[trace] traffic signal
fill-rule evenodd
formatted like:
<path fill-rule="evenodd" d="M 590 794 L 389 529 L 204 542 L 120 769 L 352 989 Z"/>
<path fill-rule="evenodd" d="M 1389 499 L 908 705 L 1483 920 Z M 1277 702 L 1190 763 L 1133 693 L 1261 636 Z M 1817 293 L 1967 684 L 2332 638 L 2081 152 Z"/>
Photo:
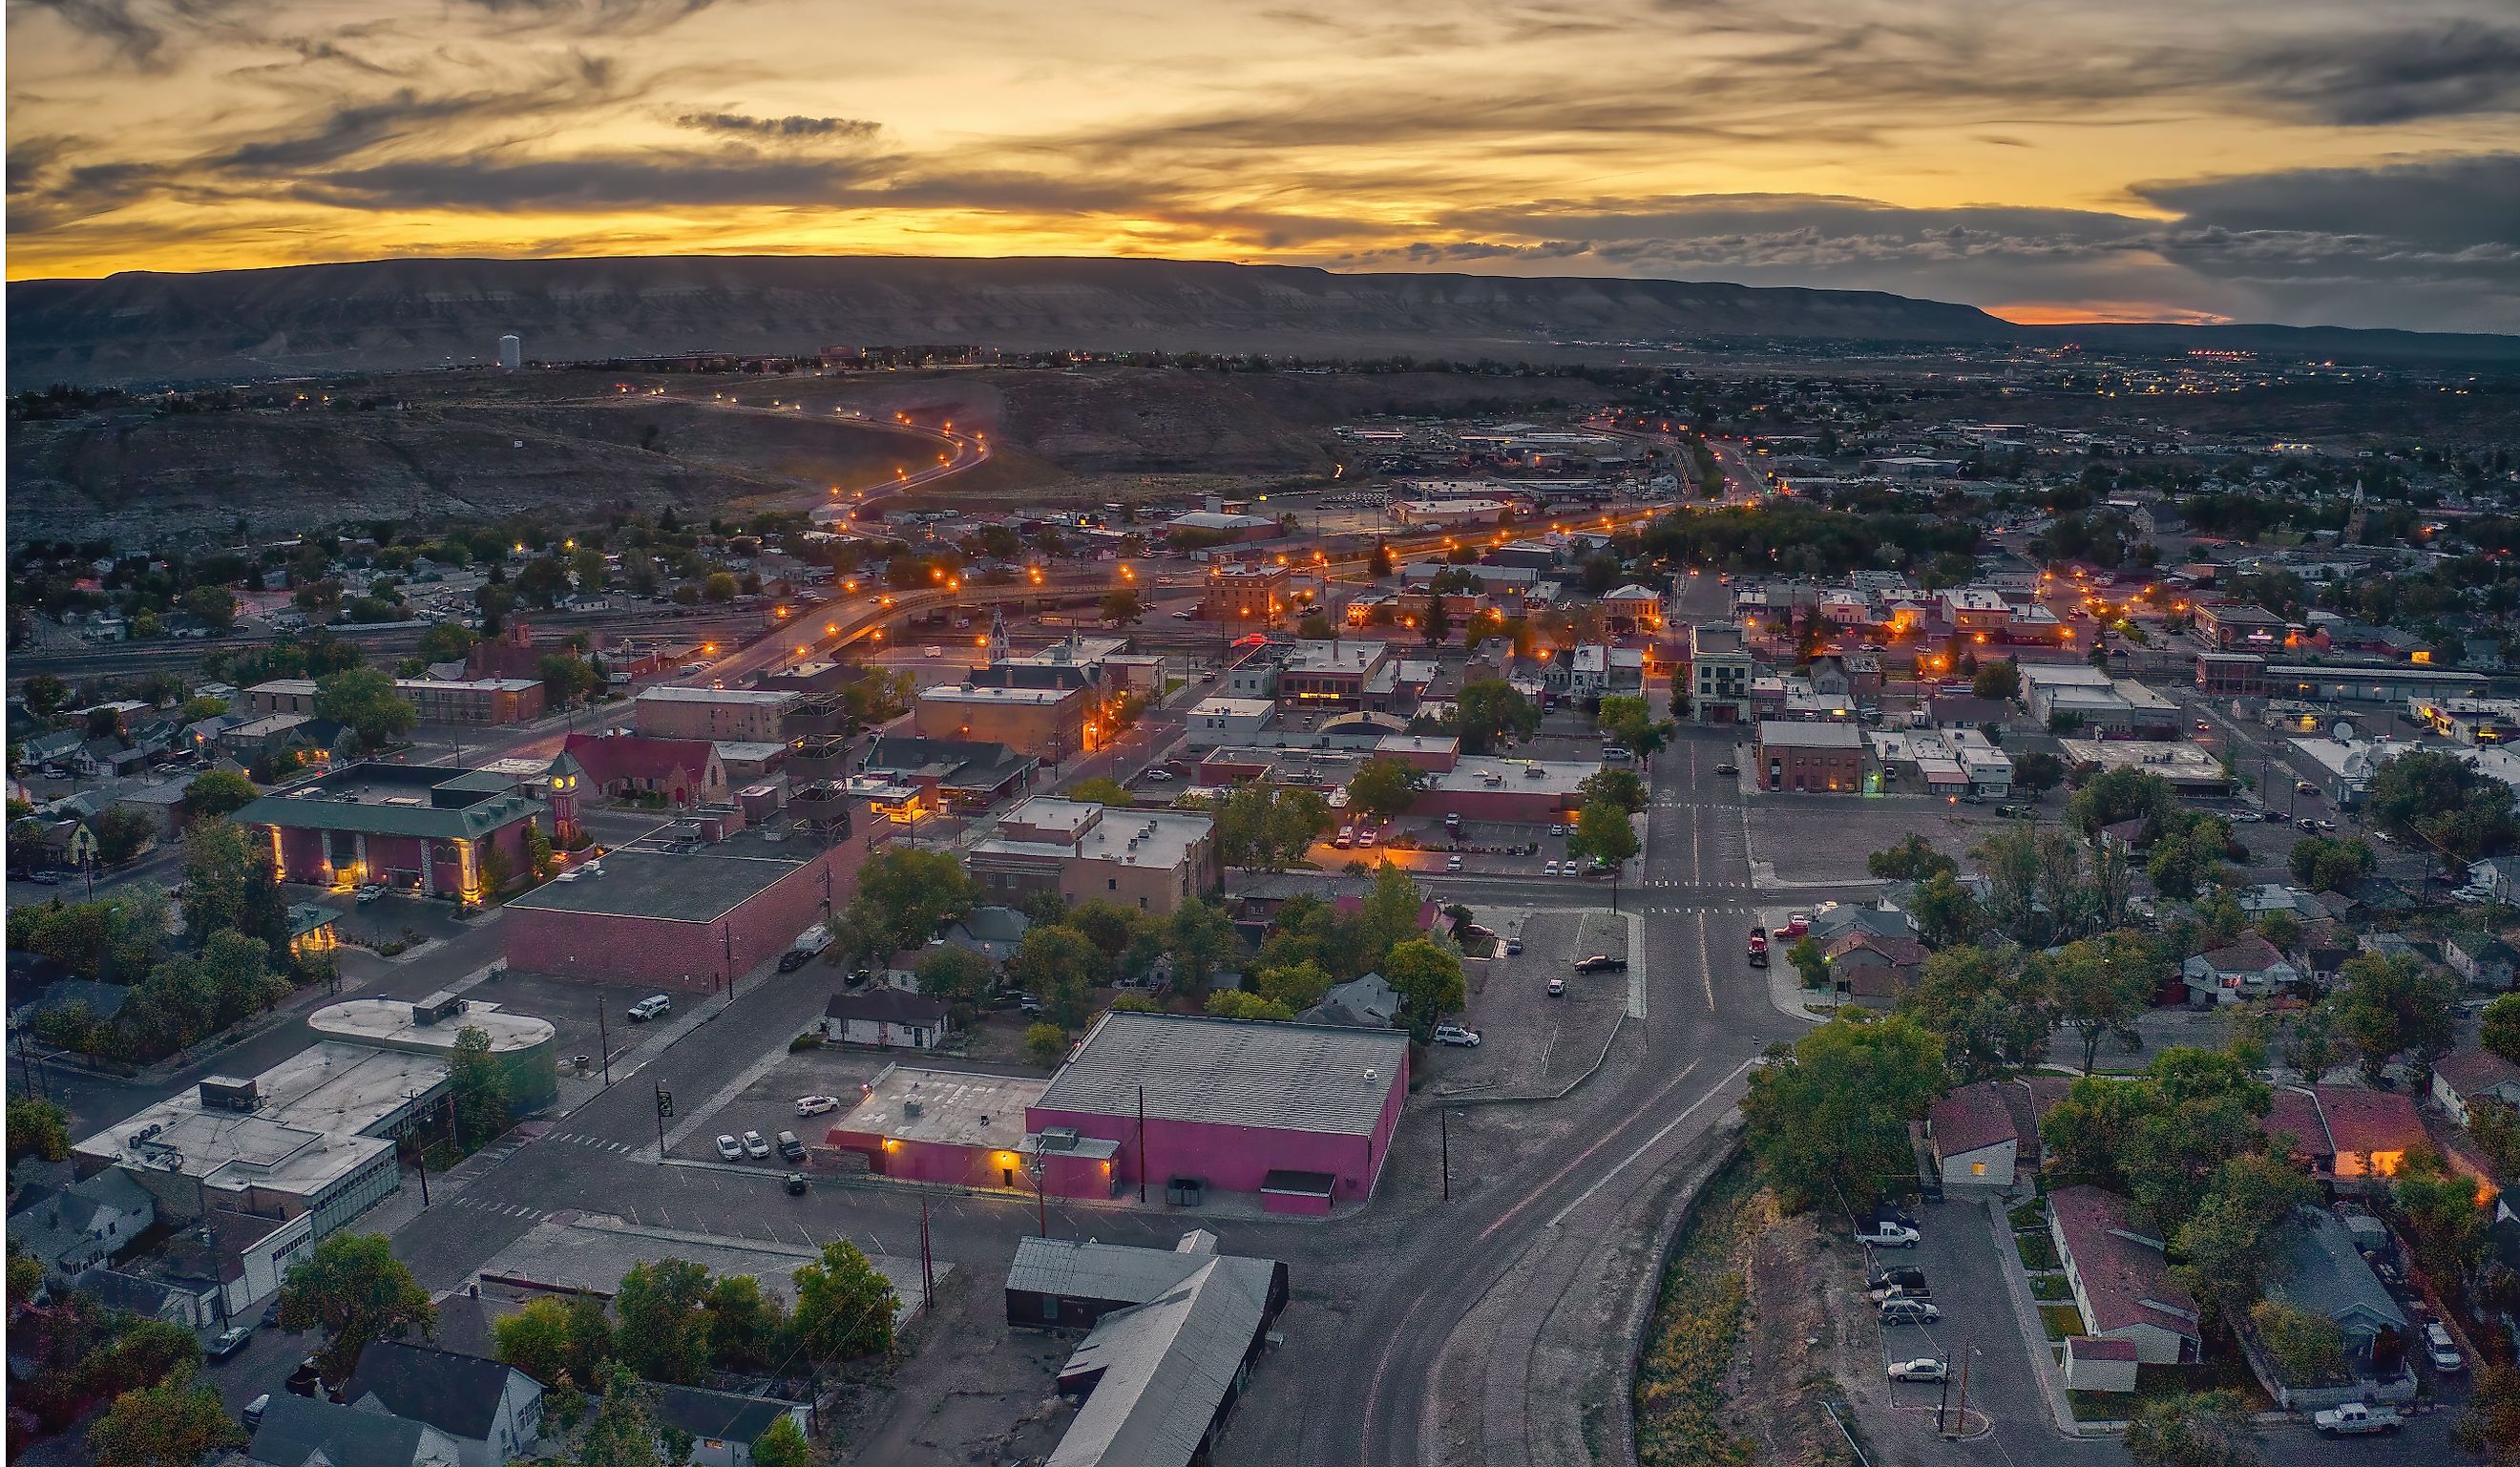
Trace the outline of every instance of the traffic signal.
<path fill-rule="evenodd" d="M 674 1105 L 672 1091 L 659 1088 L 656 1092 L 656 1103 L 657 1113 L 660 1118 L 671 1118 L 674 1113 Z"/>

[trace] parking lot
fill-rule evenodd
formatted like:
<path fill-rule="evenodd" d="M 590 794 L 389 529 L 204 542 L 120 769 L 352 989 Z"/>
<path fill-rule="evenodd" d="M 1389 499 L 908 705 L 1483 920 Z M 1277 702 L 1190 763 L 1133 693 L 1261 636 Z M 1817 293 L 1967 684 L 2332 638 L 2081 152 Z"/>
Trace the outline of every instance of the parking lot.
<path fill-rule="evenodd" d="M 468 1000 L 498 1003 L 503 1010 L 539 1017 L 555 1025 L 555 1051 L 561 1070 L 561 1113 L 597 1092 L 602 1084 L 606 1045 L 614 1065 L 665 1027 L 661 1024 L 635 1024 L 627 1018 L 627 1008 L 655 990 L 512 972 L 503 968 L 465 993 Z M 430 978 L 417 974 L 382 980 L 378 997 L 418 998 L 434 985 Z M 573 1062 L 581 1053 L 588 1061 L 582 1076 Z M 698 996 L 677 996 L 676 1004 L 700 1000 Z"/>
<path fill-rule="evenodd" d="M 918 1055 L 832 1047 L 819 1047 L 786 1054 L 714 1111 L 692 1112 L 699 1122 L 672 1147 L 672 1154 L 698 1160 L 720 1161 L 714 1138 L 722 1133 L 740 1137 L 749 1130 L 772 1141 L 782 1131 L 793 1131 L 806 1144 L 817 1144 L 832 1124 L 857 1102 L 861 1088 L 892 1062 L 918 1063 Z M 794 1101 L 807 1094 L 836 1097 L 838 1108 L 810 1118 L 797 1117 Z M 751 1165 L 786 1169 L 788 1165 L 774 1154 L 770 1159 L 749 1161 Z M 692 1096 L 689 1103 L 701 1106 L 709 1097 Z"/>
<path fill-rule="evenodd" d="M 1340 870 L 1353 861 L 1372 867 L 1387 862 L 1419 873 L 1526 877 L 1574 881 L 1587 878 L 1574 872 L 1579 862 L 1567 852 L 1571 826 L 1564 824 L 1465 821 L 1458 831 L 1448 829 L 1440 820 L 1405 819 L 1374 829 L 1374 845 L 1336 846 L 1334 836 L 1315 842 L 1305 858 L 1326 870 Z M 1457 853 L 1463 864 L 1456 870 L 1449 862 Z"/>
<path fill-rule="evenodd" d="M 1920 834 L 1946 855 L 1958 859 L 2003 822 L 1995 805 L 1953 804 L 1913 796 L 1865 796 L 1786 794 L 1754 795 L 1749 803 L 1750 846 L 1754 866 L 1783 883 L 1814 884 L 1869 880 L 1867 861 L 1871 852 L 1897 846 L 1911 834 Z M 2063 807 L 2052 796 L 2037 808 L 2043 821 L 2057 820 Z"/>
<path fill-rule="evenodd" d="M 1626 920 L 1606 912 L 1546 911 L 1525 914 L 1490 913 L 1484 920 L 1502 934 L 1521 936 L 1523 953 L 1501 956 L 1487 963 L 1471 994 L 1465 1024 L 1480 1034 L 1482 1043 L 1475 1048 L 1437 1046 L 1428 1055 L 1424 1069 L 1439 1093 L 1556 1091 L 1593 1067 L 1628 1005 L 1631 974 L 1625 971 L 1574 972 L 1575 961 L 1597 954 L 1619 959 L 1629 958 Z M 1563 993 L 1552 996 L 1547 990 L 1551 979 L 1563 980 Z"/>

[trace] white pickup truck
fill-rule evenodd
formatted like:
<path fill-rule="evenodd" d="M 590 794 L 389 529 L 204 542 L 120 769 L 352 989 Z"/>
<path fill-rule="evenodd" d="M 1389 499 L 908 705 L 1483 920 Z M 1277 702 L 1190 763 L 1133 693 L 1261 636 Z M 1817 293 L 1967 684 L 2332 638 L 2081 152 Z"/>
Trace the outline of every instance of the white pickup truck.
<path fill-rule="evenodd" d="M 2347 1402 L 2334 1408 L 2316 1412 L 2313 1418 L 2314 1427 L 2320 1436 L 2330 1437 L 2395 1434 L 2402 1427 L 2402 1419 L 2393 1407 L 2367 1405 L 2361 1402 Z"/>

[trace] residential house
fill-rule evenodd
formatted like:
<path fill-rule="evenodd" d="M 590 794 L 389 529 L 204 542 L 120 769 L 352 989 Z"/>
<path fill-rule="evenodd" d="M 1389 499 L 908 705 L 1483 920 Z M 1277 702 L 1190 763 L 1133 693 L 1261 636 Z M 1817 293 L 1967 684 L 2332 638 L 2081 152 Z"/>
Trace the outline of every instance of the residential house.
<path fill-rule="evenodd" d="M 2010 1108 L 2005 1104 L 1999 1082 L 1982 1082 L 1960 1087 L 1934 1104 L 1927 1119 L 1927 1134 L 1936 1167 L 1944 1185 L 2008 1188 L 2014 1183 L 2020 1141 Z"/>
<path fill-rule="evenodd" d="M 992 970 L 1002 972 L 1032 924 L 1029 918 L 1017 909 L 1000 906 L 979 907 L 963 920 L 949 927 L 938 941 L 975 954 L 988 962 Z"/>
<path fill-rule="evenodd" d="M 2310 1087 L 2334 1153 L 2330 1180 L 2340 1192 L 2364 1191 L 2398 1175 L 2408 1152 L 2430 1144 L 2413 1101 L 2405 1094 L 2354 1086 L 2317 1085 Z"/>
<path fill-rule="evenodd" d="M 2342 1334 L 2354 1384 L 2333 1399 L 2399 1400 L 2412 1399 L 2416 1385 L 2406 1358 L 2409 1330 L 2408 1317 L 2360 1252 L 2346 1223 L 2326 1208 L 2299 1208 L 2274 1240 L 2265 1285 L 2266 1299 L 2333 1322 Z M 2306 1383 L 2284 1382 L 2277 1393 L 2278 1403 L 2295 1408 L 2318 1404 L 2329 1398 L 2306 1399 L 2292 1388 Z"/>
<path fill-rule="evenodd" d="M 1928 953 L 1912 936 L 1884 937 L 1868 931 L 1849 932 L 1824 949 L 1832 981 L 1839 992 L 1868 1006 L 1888 1006 L 1912 990 L 1920 977 Z"/>
<path fill-rule="evenodd" d="M 836 994 L 830 997 L 821 1026 L 826 1041 L 878 1046 L 933 1049 L 954 1031 L 947 1001 L 889 986 L 873 986 L 863 992 Z"/>
<path fill-rule="evenodd" d="M 1330 987 L 1322 1000 L 1297 1016 L 1300 1022 L 1370 1028 L 1390 1028 L 1402 1006 L 1401 997 L 1377 971 Z"/>
<path fill-rule="evenodd" d="M 432 1426 L 380 1410 L 364 1409 L 325 1400 L 275 1392 L 269 1395 L 245 1456 L 260 1467 L 461 1467 L 461 1447 L 454 1438 Z"/>
<path fill-rule="evenodd" d="M 2231 945 L 2189 957 L 2181 972 L 2187 985 L 2192 1005 L 2200 1007 L 2232 1003 L 2290 990 L 2302 980 L 2301 970 L 2263 937 L 2252 934 Z"/>
<path fill-rule="evenodd" d="M 2492 931 L 2471 930 L 2455 933 L 2445 940 L 2443 947 L 2444 964 L 2469 987 L 2506 993 L 2513 987 L 2515 966 L 2520 966 L 2520 955 Z"/>
<path fill-rule="evenodd" d="M 754 1445 L 783 1417 L 791 1419 L 800 1431 L 810 1431 L 814 1409 L 807 1403 L 673 1385 L 652 1385 L 651 1418 L 660 1430 L 679 1430 L 691 1440 L 689 1467 L 749 1467 Z"/>
<path fill-rule="evenodd" d="M 2178 1364 L 2195 1361 L 2201 1350 L 2200 1310 L 2191 1294 L 2172 1276 L 2162 1240 L 2133 1226 L 2128 1199 L 2087 1184 L 2057 1190 L 2049 1199 L 2049 1231 L 2089 1336 L 2132 1341 L 2141 1364 Z"/>
<path fill-rule="evenodd" d="M 533 1452 L 542 1435 L 544 1387 L 521 1371 L 498 1361 L 400 1341 L 373 1341 L 361 1353 L 356 1367 L 341 1389 L 341 1399 L 351 1406 L 382 1411 L 431 1427 L 456 1441 L 460 1467 L 495 1467 Z"/>
<path fill-rule="evenodd" d="M 2244 913 L 2253 920 L 2274 912 L 2286 912 L 2306 920 L 2315 919 L 2324 915 L 2324 911 L 2318 905 L 2315 894 L 2306 888 L 2272 883 L 2263 883 L 2237 891 L 2236 900 Z"/>
<path fill-rule="evenodd" d="M 2480 1047 L 2458 1049 L 2434 1061 L 2431 1093 L 2436 1104 L 2461 1127 L 2471 1124 L 2470 1104 L 2478 1098 L 2488 1098 L 2520 1107 L 2520 1067 L 2499 1055 Z"/>
<path fill-rule="evenodd" d="M 2505 856 L 2485 859 L 2469 864 L 2466 869 L 2467 885 L 2486 891 L 2495 901 L 2520 906 L 2520 857 Z"/>
<path fill-rule="evenodd" d="M 26 1188 L 19 1207 L 8 1215 L 6 1229 L 12 1252 L 24 1252 L 42 1262 L 50 1275 L 67 1279 L 104 1263 L 114 1254 L 129 1248 L 157 1220 L 153 1196 L 122 1171 L 109 1170 L 61 1189 L 39 1185 Z"/>

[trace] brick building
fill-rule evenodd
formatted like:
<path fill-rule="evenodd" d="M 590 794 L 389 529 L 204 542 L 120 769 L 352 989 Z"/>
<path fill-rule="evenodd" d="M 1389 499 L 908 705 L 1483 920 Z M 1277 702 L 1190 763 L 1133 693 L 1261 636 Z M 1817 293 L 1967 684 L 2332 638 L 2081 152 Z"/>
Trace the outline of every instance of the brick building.
<path fill-rule="evenodd" d="M 547 693 L 545 684 L 535 680 L 497 678 L 447 681 L 425 679 L 397 679 L 394 686 L 398 694 L 414 705 L 418 720 L 425 724 L 507 725 L 531 721 L 545 713 Z"/>
<path fill-rule="evenodd" d="M 1864 775 L 1864 740 L 1862 729 L 1850 723 L 1782 721 L 1760 722 L 1757 754 L 1759 783 L 1764 789 L 1854 793 L 1862 790 Z"/>
<path fill-rule="evenodd" d="M 795 828 L 748 828 L 713 841 L 686 850 L 649 841 L 614 849 L 564 880 L 555 880 L 507 904 L 504 924 L 508 964 L 520 971 L 693 992 L 715 991 L 786 951 L 803 930 L 852 900 L 860 867 L 891 827 L 861 805 L 834 825 L 831 844 Z"/>
<path fill-rule="evenodd" d="M 1256 563 L 1211 566 L 1198 612 L 1200 619 L 1235 624 L 1253 623 L 1272 624 L 1279 620 L 1286 604 L 1289 569 L 1282 564 Z"/>
<path fill-rule="evenodd" d="M 2196 657 L 2195 686 L 2199 691 L 2215 696 L 2265 696 L 2268 690 L 2266 659 L 2260 655 L 2238 652 L 2203 652 Z"/>
<path fill-rule="evenodd" d="M 242 717 L 255 720 L 278 716 L 313 717 L 318 688 L 313 679 L 276 679 L 245 689 L 242 694 L 242 708 L 231 711 Z"/>
<path fill-rule="evenodd" d="M 525 870 L 525 832 L 539 808 L 513 777 L 438 767 L 365 763 L 347 767 L 280 794 L 266 795 L 238 810 L 233 820 L 270 842 L 283 880 L 330 886 L 373 884 L 473 904 L 488 895 L 484 864 L 495 849 L 513 874 Z"/>
<path fill-rule="evenodd" d="M 801 703 L 804 695 L 792 689 L 745 689 L 660 686 L 642 690 L 633 702 L 638 734 L 656 737 L 753 742 L 783 742 L 788 738 L 787 715 Z"/>
<path fill-rule="evenodd" d="M 993 901 L 1018 907 L 1032 893 L 1055 890 L 1071 905 L 1095 897 L 1155 914 L 1169 913 L 1193 897 L 1220 889 L 1223 876 L 1213 821 L 1204 816 L 1165 811 L 1136 811 L 1043 796 L 1027 800 L 1001 820 L 994 834 L 973 846 L 967 858 L 968 869 Z"/>
<path fill-rule="evenodd" d="M 564 741 L 564 752 L 579 762 L 588 784 L 609 797 L 659 795 L 678 808 L 720 802 L 727 797 L 731 779 L 716 745 L 704 740 L 665 738 L 626 734 L 571 734 Z"/>
<path fill-rule="evenodd" d="M 913 714 L 914 733 L 926 738 L 998 743 L 1057 760 L 1099 746 L 1103 730 L 1094 711 L 1097 703 L 1093 690 L 1085 687 L 1050 688 L 981 686 L 975 682 L 931 687 L 921 692 Z"/>

